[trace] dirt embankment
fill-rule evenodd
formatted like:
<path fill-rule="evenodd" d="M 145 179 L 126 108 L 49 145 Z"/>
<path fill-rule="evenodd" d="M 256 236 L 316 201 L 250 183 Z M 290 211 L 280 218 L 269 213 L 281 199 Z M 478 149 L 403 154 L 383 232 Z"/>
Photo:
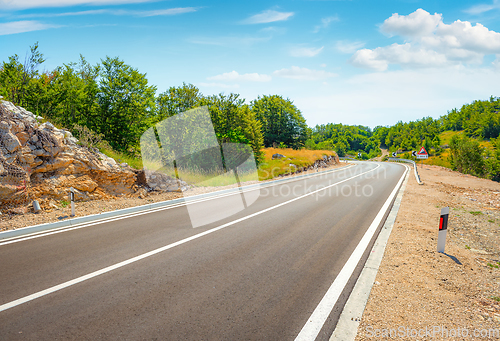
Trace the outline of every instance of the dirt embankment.
<path fill-rule="evenodd" d="M 412 175 L 409 179 L 395 225 L 389 240 L 387 248 L 359 328 L 356 340 L 373 340 L 374 331 L 379 330 L 378 337 L 383 336 L 383 330 L 415 331 L 440 327 L 442 332 L 432 337 L 417 337 L 399 334 L 391 339 L 426 340 L 499 340 L 498 336 L 486 335 L 485 329 L 500 328 L 500 183 L 461 174 L 438 166 L 426 166 L 418 169 L 424 184 L 419 186 Z M 436 252 L 439 218 L 442 207 L 450 207 L 449 225 L 445 254 Z M 462 333 L 468 331 L 468 336 L 451 336 L 459 327 Z M 473 335 L 475 330 L 484 332 L 477 337 Z"/>

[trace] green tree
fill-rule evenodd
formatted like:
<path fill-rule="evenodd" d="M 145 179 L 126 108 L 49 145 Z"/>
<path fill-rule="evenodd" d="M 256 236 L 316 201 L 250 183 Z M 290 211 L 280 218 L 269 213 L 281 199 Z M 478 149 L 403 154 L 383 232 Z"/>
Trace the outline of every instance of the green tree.
<path fill-rule="evenodd" d="M 138 146 L 139 139 L 141 135 L 150 125 L 152 121 L 155 108 L 155 95 L 156 87 L 148 84 L 146 74 L 142 74 L 136 69 L 126 64 L 117 57 L 114 58 L 108 57 L 102 61 L 102 68 L 100 76 L 99 89 L 97 96 L 97 100 L 100 107 L 100 111 L 96 118 L 97 133 L 102 133 L 113 148 L 120 151 L 129 151 Z"/>
<path fill-rule="evenodd" d="M 465 174 L 471 174 L 477 176 L 483 176 L 485 173 L 485 163 L 483 157 L 483 150 L 480 146 L 477 140 L 466 137 L 467 136 L 462 137 L 454 135 L 450 143 L 450 147 L 451 151 L 450 156 L 450 162 L 453 169 Z"/>
<path fill-rule="evenodd" d="M 278 95 L 272 95 L 268 96 L 264 95 L 251 102 L 251 108 L 257 119 L 261 122 L 262 126 L 265 147 L 269 147 L 276 143 L 283 143 L 295 149 L 297 149 L 303 146 L 307 137 L 307 126 L 305 120 L 300 111 L 290 99 L 285 99 Z"/>
<path fill-rule="evenodd" d="M 184 84 L 178 87 L 171 87 L 166 91 L 160 94 L 156 99 L 156 121 L 161 121 L 167 118 L 186 111 L 201 105 L 200 104 L 203 97 L 198 88 L 191 84 L 182 83 Z"/>
<path fill-rule="evenodd" d="M 38 50 L 38 41 L 32 46 L 30 48 L 30 52 L 26 55 L 24 63 L 21 63 L 17 54 L 13 56 L 9 57 L 9 63 L 3 62 L 2 69 L 0 73 L 1 93 L 10 101 L 17 105 L 25 107 L 31 107 L 33 103 L 37 101 L 36 97 L 38 94 L 32 89 L 33 81 L 34 80 L 39 77 L 38 68 L 45 60 L 42 53 Z"/>

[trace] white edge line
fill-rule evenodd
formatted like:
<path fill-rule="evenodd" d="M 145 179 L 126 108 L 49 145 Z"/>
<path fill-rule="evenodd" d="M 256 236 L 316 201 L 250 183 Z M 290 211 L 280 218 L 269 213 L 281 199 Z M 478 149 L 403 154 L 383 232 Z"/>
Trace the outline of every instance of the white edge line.
<path fill-rule="evenodd" d="M 402 184 L 387 218 L 375 242 L 361 272 L 345 305 L 340 316 L 334 331 L 330 337 L 329 341 L 354 341 L 357 335 L 359 325 L 365 309 L 379 269 L 394 225 L 401 205 L 405 189 L 409 180 L 411 169 L 409 165 L 403 164 L 408 170 L 407 174 Z"/>
<path fill-rule="evenodd" d="M 374 171 L 380 167 L 379 163 L 375 168 L 343 180 L 336 183 L 311 192 L 252 214 L 211 229 L 192 236 L 151 251 L 96 271 L 91 273 L 60 284 L 35 293 L 7 303 L 0 305 L 0 312 L 33 300 L 84 281 L 119 268 L 124 266 L 154 255 L 169 249 L 183 244 L 240 222 L 251 218 L 285 205 L 340 184 L 370 172 Z"/>
<path fill-rule="evenodd" d="M 212 192 L 208 197 L 196 198 L 196 196 L 191 197 L 183 197 L 184 201 L 179 203 L 173 203 L 165 207 L 161 207 L 144 209 L 136 213 L 133 212 L 127 213 L 113 217 L 104 218 L 89 222 L 82 222 L 71 226 L 71 220 L 69 226 L 64 226 L 51 228 L 47 225 L 47 230 L 40 231 L 13 236 L 9 238 L 0 239 L 0 246 L 42 237 L 83 228 L 115 221 L 128 218 L 157 212 L 201 202 L 229 196 L 248 192 L 285 184 L 290 182 L 297 181 L 328 174 L 353 167 L 352 165 L 346 167 L 305 176 L 299 178 L 283 180 L 275 180 L 268 184 L 255 184 L 242 187 L 245 189 L 240 192 L 235 191 L 228 193 L 222 193 Z M 137 208 L 151 205 L 153 204 L 145 204 L 147 205 L 137 206 Z M 15 230 L 9 230 L 0 233 L 11 232 Z M 25 227 L 25 229 L 35 227 L 39 225 L 29 227 Z M 58 224 L 63 222 L 55 222 L 54 224 Z M 17 229 L 16 231 L 21 231 L 21 229 Z"/>
<path fill-rule="evenodd" d="M 401 184 L 409 170 L 406 169 L 399 181 L 386 201 L 369 227 L 353 252 L 313 312 L 295 339 L 295 341 L 311 341 L 316 339 L 323 326 L 339 298 L 344 288 L 351 276 L 363 255 L 385 214 L 395 196 L 398 192 Z"/>

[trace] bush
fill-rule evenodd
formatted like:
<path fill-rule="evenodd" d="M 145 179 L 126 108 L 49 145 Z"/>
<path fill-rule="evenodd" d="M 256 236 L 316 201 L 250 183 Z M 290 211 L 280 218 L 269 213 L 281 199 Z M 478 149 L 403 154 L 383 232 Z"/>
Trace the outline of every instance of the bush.
<path fill-rule="evenodd" d="M 481 176 L 485 175 L 486 167 L 483 157 L 484 150 L 480 146 L 478 141 L 467 137 L 461 137 L 454 135 L 450 143 L 450 147 L 451 151 L 449 159 L 453 169 L 465 174 L 469 174 L 477 176 Z"/>
<path fill-rule="evenodd" d="M 108 142 L 104 140 L 104 135 L 95 132 L 91 130 L 85 126 L 81 126 L 76 123 L 73 127 L 73 133 L 79 140 L 79 144 L 91 150 L 98 149 L 112 149 Z"/>

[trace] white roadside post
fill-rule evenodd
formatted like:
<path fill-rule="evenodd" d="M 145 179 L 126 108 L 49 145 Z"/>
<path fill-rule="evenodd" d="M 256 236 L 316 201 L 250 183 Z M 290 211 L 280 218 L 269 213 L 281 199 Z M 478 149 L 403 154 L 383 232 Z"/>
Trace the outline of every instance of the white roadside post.
<path fill-rule="evenodd" d="M 441 213 L 439 227 L 438 237 L 437 248 L 437 252 L 444 253 L 446 240 L 447 228 L 449 212 L 449 207 L 446 207 L 441 209 Z"/>
<path fill-rule="evenodd" d="M 35 200 L 34 199 L 33 204 L 34 213 L 38 214 L 39 213 L 41 209 L 39 204 L 37 200 Z"/>
<path fill-rule="evenodd" d="M 70 188 L 70 192 L 71 210 L 71 216 L 74 217 L 75 215 L 75 197 L 74 188 L 72 187 Z"/>

